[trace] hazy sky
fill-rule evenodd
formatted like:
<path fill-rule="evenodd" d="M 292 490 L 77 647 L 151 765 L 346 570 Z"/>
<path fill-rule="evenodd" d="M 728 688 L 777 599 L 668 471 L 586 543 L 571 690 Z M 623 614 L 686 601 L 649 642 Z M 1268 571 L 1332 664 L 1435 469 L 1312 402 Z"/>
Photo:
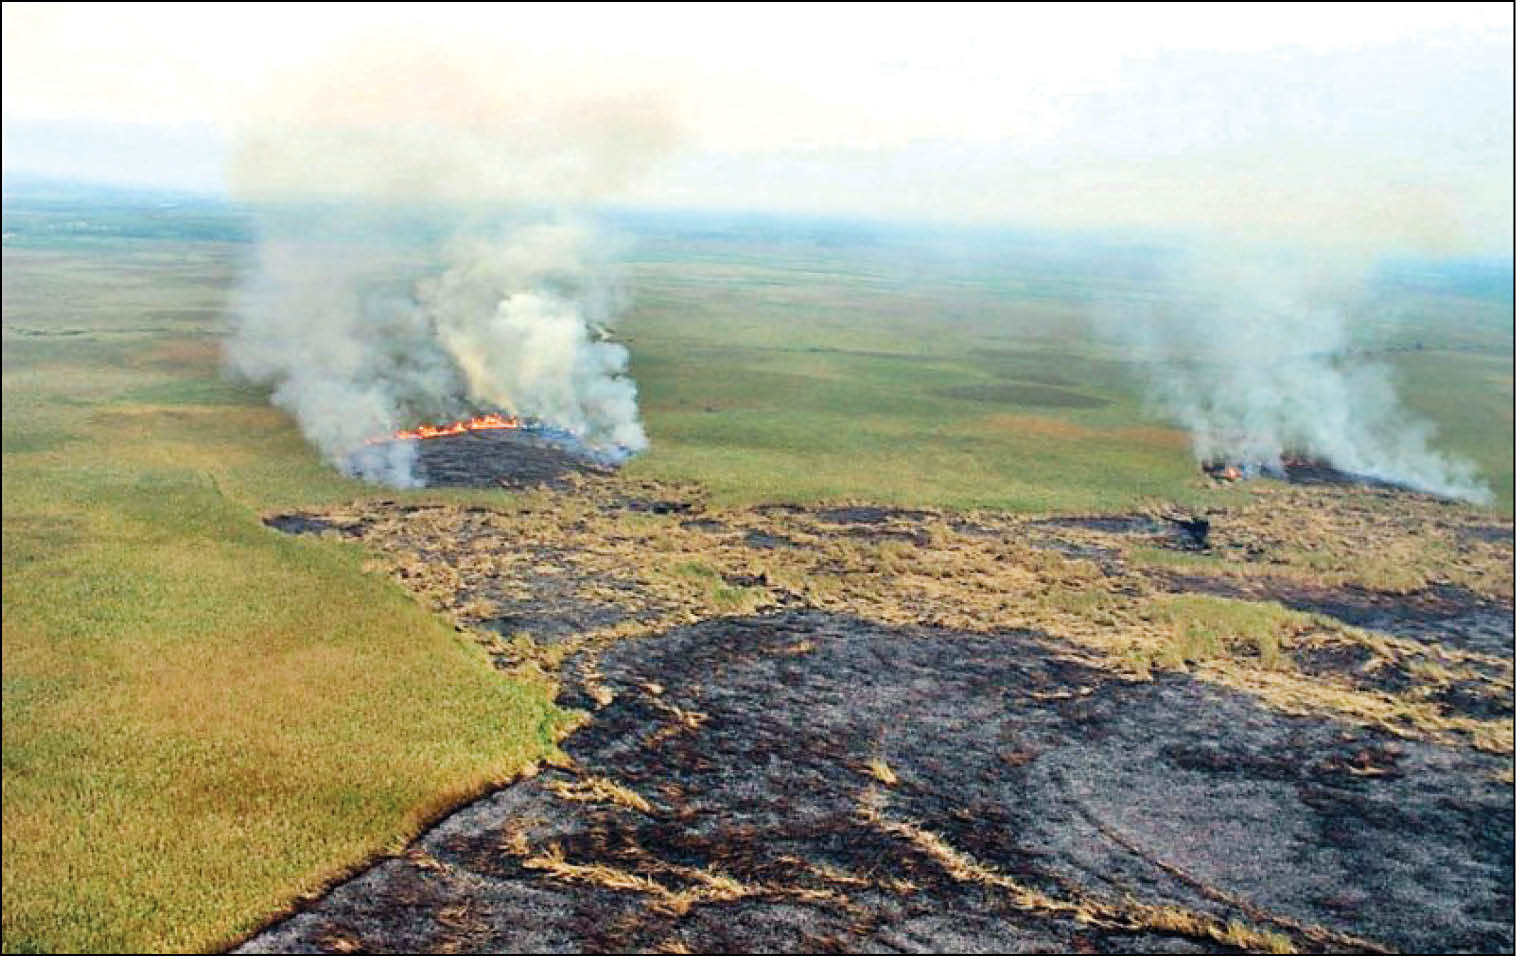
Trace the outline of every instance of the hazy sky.
<path fill-rule="evenodd" d="M 1512 5 L 1506 4 L 1208 6 L 556 6 L 66 5 L 7 3 L 2 10 L 5 171 L 249 193 L 286 190 L 567 199 L 1071 226 L 1203 226 L 1447 251 L 1510 254 L 1512 201 Z"/>

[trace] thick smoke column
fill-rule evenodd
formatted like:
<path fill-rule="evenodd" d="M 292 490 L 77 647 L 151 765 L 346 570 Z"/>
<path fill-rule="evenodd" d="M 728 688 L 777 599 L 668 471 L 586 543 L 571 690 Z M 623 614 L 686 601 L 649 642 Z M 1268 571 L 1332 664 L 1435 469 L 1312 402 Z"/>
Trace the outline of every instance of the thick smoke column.
<path fill-rule="evenodd" d="M 447 242 L 443 264 L 415 279 L 407 276 L 419 270 L 396 251 L 349 240 L 267 239 L 259 245 L 259 266 L 245 286 L 225 353 L 233 369 L 247 378 L 273 385 L 273 401 L 293 414 L 306 437 L 339 468 L 367 479 L 404 487 L 416 484 L 414 447 L 407 443 L 369 445 L 366 440 L 423 422 L 444 422 L 495 409 L 543 421 L 574 436 L 587 452 L 614 461 L 646 448 L 625 348 L 604 338 L 617 298 L 606 280 L 607 268 L 593 257 L 593 235 L 585 227 L 561 224 L 520 227 L 500 241 Z M 367 225 L 382 234 L 402 232 L 371 218 Z"/>
<path fill-rule="evenodd" d="M 544 207 L 571 208 L 621 189 L 665 149 L 671 133 L 658 104 L 633 94 L 603 95 L 513 75 L 452 57 L 394 50 L 355 54 L 318 73 L 300 76 L 252 114 L 229 175 L 258 218 L 260 237 L 255 262 L 241 288 L 225 353 L 230 370 L 273 388 L 273 402 L 293 413 L 303 433 L 334 465 L 354 475 L 402 487 L 419 483 L 411 443 L 368 444 L 367 440 L 426 422 L 444 422 L 496 410 L 543 421 L 603 459 L 617 460 L 646 447 L 625 348 L 609 340 L 608 329 L 622 300 L 600 241 L 581 217 L 540 212 Z"/>
<path fill-rule="evenodd" d="M 1487 503 L 1492 497 L 1468 465 L 1433 449 L 1434 426 L 1413 416 L 1399 404 L 1389 369 L 1353 351 L 1340 273 L 1329 258 L 1309 265 L 1288 257 L 1233 248 L 1205 256 L 1189 255 L 1172 270 L 1169 294 L 1160 302 L 1126 303 L 1103 311 L 1111 332 L 1149 357 L 1149 394 L 1166 414 L 1188 429 L 1197 458 L 1281 475 L 1287 453 L 1322 459 L 1343 471 L 1472 502 Z"/>
<path fill-rule="evenodd" d="M 638 420 L 635 386 L 626 376 L 627 349 L 603 338 L 616 297 L 585 257 L 589 238 L 576 226 L 552 226 L 523 229 L 502 246 L 472 245 L 448 271 L 418 286 L 419 305 L 463 375 L 469 395 L 486 404 L 551 423 L 572 433 L 588 446 L 610 455 L 643 450 L 648 442 Z"/>

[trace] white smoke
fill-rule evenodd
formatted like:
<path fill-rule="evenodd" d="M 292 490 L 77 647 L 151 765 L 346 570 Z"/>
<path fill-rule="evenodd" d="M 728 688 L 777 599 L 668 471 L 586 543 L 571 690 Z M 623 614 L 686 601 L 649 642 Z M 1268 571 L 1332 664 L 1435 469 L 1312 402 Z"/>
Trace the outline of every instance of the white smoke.
<path fill-rule="evenodd" d="M 467 255 L 440 276 L 418 285 L 418 306 L 462 374 L 469 395 L 478 402 L 551 423 L 597 450 L 637 452 L 648 443 L 638 419 L 635 384 L 626 376 L 628 353 L 624 346 L 605 340 L 603 331 L 611 319 L 615 298 L 584 259 L 587 238 L 572 226 L 530 227 L 495 247 L 471 246 Z"/>
<path fill-rule="evenodd" d="M 401 487 L 418 485 L 415 447 L 408 443 L 369 444 L 368 440 L 425 422 L 445 422 L 486 411 L 503 411 L 543 422 L 574 437 L 591 454 L 616 461 L 648 444 L 638 417 L 635 385 L 627 376 L 628 351 L 605 337 L 619 299 L 593 254 L 593 234 L 581 226 L 557 224 L 520 227 L 498 241 L 449 242 L 440 267 L 412 279 L 417 267 L 394 250 L 337 240 L 267 239 L 259 245 L 259 265 L 244 288 L 225 349 L 230 366 L 241 375 L 273 386 L 273 402 L 292 413 L 306 437 L 336 466 L 359 477 Z"/>
<path fill-rule="evenodd" d="M 441 53 L 398 46 L 352 51 L 325 67 L 296 76 L 249 111 L 241 144 L 228 172 L 240 195 L 253 202 L 261 233 L 255 263 L 240 292 L 224 354 L 232 371 L 273 387 L 273 401 L 293 414 L 304 434 L 332 463 L 354 475 L 398 486 L 417 485 L 416 450 L 407 443 L 368 444 L 368 440 L 406 428 L 499 411 L 542 421 L 602 458 L 617 459 L 646 447 L 625 348 L 609 340 L 607 331 L 622 303 L 602 242 L 580 218 L 522 211 L 545 203 L 570 208 L 623 188 L 667 148 L 672 132 L 659 103 L 632 90 L 607 94 Z"/>
<path fill-rule="evenodd" d="M 1350 306 L 1341 263 L 1328 257 L 1311 260 L 1226 246 L 1204 255 L 1190 253 L 1172 270 L 1167 294 L 1159 301 L 1113 304 L 1102 311 L 1110 332 L 1149 358 L 1149 394 L 1164 413 L 1188 430 L 1198 459 L 1280 474 L 1287 453 L 1324 460 L 1342 471 L 1471 502 L 1487 503 L 1493 498 L 1469 465 L 1434 449 L 1435 426 L 1412 415 L 1399 401 L 1390 369 L 1353 345 Z"/>

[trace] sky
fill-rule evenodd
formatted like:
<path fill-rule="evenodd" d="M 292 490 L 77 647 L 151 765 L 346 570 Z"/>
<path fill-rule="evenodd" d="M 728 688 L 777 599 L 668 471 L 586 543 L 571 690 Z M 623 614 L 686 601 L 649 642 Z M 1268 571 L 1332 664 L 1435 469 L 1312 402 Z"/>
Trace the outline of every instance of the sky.
<path fill-rule="evenodd" d="M 1081 228 L 1203 229 L 1428 251 L 1509 256 L 1512 243 L 1512 6 L 1508 4 L 691 6 L 687 5 L 115 5 L 6 3 L 3 8 L 4 171 L 245 195 L 340 193 L 367 198 L 556 200 Z"/>

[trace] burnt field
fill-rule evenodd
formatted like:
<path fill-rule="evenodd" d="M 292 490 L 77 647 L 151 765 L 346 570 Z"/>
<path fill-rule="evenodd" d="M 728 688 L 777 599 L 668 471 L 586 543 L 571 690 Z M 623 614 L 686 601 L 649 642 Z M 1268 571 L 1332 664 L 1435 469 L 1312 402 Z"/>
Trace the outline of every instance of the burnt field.
<path fill-rule="evenodd" d="M 471 430 L 455 436 L 416 442 L 417 459 L 416 472 L 421 483 L 429 487 L 495 487 L 515 489 L 543 486 L 562 486 L 569 476 L 583 474 L 607 474 L 607 469 L 585 456 L 569 450 L 552 436 L 532 428 Z"/>
<path fill-rule="evenodd" d="M 1384 488 L 1258 485 L 1248 504 L 1191 516 L 1158 506 L 1141 513 L 1039 518 L 868 505 L 714 507 L 698 487 L 573 475 L 496 507 L 359 502 L 345 508 L 267 516 L 275 528 L 363 541 L 381 569 L 483 644 L 502 670 L 557 681 L 560 704 L 583 713 L 556 762 L 444 818 L 400 855 L 383 860 L 244 943 L 244 951 L 990 951 L 1004 952 L 1507 951 L 1512 945 L 1512 793 L 1511 528 L 1471 509 Z"/>

